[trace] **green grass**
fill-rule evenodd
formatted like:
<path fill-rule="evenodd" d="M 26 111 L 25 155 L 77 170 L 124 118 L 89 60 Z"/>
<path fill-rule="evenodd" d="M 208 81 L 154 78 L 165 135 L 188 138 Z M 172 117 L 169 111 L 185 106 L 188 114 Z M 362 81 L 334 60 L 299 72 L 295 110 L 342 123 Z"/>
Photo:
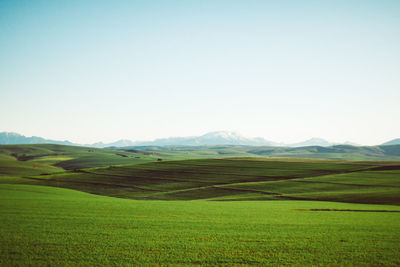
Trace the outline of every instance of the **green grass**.
<path fill-rule="evenodd" d="M 381 186 L 396 187 L 400 187 L 400 170 L 384 170 L 380 171 L 368 171 L 348 173 L 343 174 L 329 175 L 321 177 L 315 178 L 309 178 L 304 181 L 315 181 L 322 182 L 327 181 L 332 183 L 336 183 L 358 185 Z"/>
<path fill-rule="evenodd" d="M 85 168 L 106 166 L 122 164 L 135 164 L 152 161 L 156 161 L 159 155 L 152 153 L 139 151 L 135 153 L 108 149 L 101 149 L 85 147 L 44 144 L 39 145 L 6 145 L 0 146 L 0 160 L 1 157 L 16 161 L 20 163 L 28 162 L 40 165 L 52 165 L 64 169 L 69 170 Z"/>
<path fill-rule="evenodd" d="M 400 210 L 397 206 L 368 205 L 304 201 L 259 201 L 223 202 L 201 201 L 156 201 L 128 200 L 98 196 L 70 190 L 40 186 L 18 185 L 0 185 L 0 204 L 1 210 L 0 219 L 0 264 L 4 266 L 21 265 L 197 265 L 223 265 L 230 266 L 238 264 L 257 265 L 370 265 L 400 265 L 398 256 L 400 252 L 400 213 L 386 212 L 321 211 L 297 211 L 301 209 L 389 210 Z"/>
<path fill-rule="evenodd" d="M 177 160 L 185 151 L 161 151 L 156 153 L 136 150 L 124 151 L 50 145 L 25 145 L 21 146 L 0 146 L 0 183 L 17 183 L 43 185 L 68 188 L 96 194 L 136 199 L 181 200 L 206 199 L 215 200 L 278 200 L 287 199 L 320 200 L 373 204 L 400 204 L 400 166 L 399 162 L 371 161 L 340 161 L 308 159 L 256 158 L 241 157 L 231 158 Z M 155 161 L 162 156 L 165 160 L 159 162 Z M 169 161 L 166 155 L 161 153 L 168 153 Z M 204 150 L 195 150 L 196 153 Z"/>
<path fill-rule="evenodd" d="M 400 173 L 396 170 L 388 171 L 384 169 L 398 166 L 391 162 L 362 162 L 286 159 L 235 158 L 233 159 L 205 159 L 153 162 L 143 164 L 127 165 L 85 169 L 79 172 L 66 172 L 47 175 L 26 176 L 32 179 L 27 183 L 63 187 L 103 195 L 137 199 L 180 200 L 207 199 L 217 200 L 286 199 L 321 200 L 373 204 L 400 204 Z M 374 170 L 379 167 L 383 170 Z"/>
<path fill-rule="evenodd" d="M 358 160 L 400 160 L 400 145 L 384 146 L 360 147 L 348 145 L 335 145 L 337 146 L 325 147 L 312 146 L 304 147 L 298 147 L 294 148 L 290 147 L 253 147 L 246 150 L 249 153 L 265 156 L 274 157 L 289 157 L 319 159 L 327 159 Z"/>
<path fill-rule="evenodd" d="M 23 145 L 19 146 L 0 146 L 0 266 L 75 265 L 196 265 L 219 266 L 246 265 L 319 265 L 400 266 L 400 212 L 388 212 L 400 210 L 400 163 L 396 161 L 358 161 L 246 157 L 247 153 L 237 153 L 236 149 L 223 147 L 212 150 L 202 149 L 191 151 L 160 150 L 148 151 L 135 150 L 125 151 L 51 145 Z M 241 156 L 234 158 L 226 158 L 230 155 Z"/>

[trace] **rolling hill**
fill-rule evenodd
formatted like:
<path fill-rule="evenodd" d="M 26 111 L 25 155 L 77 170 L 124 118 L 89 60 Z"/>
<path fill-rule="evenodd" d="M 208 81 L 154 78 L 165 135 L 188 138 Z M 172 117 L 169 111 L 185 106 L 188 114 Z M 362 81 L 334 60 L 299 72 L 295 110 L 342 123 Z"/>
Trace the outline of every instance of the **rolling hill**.
<path fill-rule="evenodd" d="M 145 150 L 131 149 L 127 150 L 97 149 L 82 147 L 54 145 L 20 145 L 0 146 L 0 183 L 18 183 L 62 187 L 97 194 L 124 198 L 143 199 L 178 200 L 206 199 L 211 200 L 280 200 L 284 199 L 313 200 L 323 200 L 358 203 L 391 204 L 400 205 L 400 168 L 399 161 L 357 161 L 275 158 L 269 158 L 258 156 L 267 153 L 264 149 L 253 151 L 254 147 L 217 147 L 193 150 Z M 385 154 L 398 159 L 400 146 L 365 147 L 360 153 L 375 155 Z M 332 154 L 332 148 L 309 147 L 305 149 L 314 149 L 313 153 L 325 153 Z M 342 154 L 348 150 L 359 149 L 345 146 L 334 147 Z"/>
<path fill-rule="evenodd" d="M 118 147 L 110 147 L 113 149 L 117 149 L 123 151 L 128 151 L 137 149 L 155 153 L 166 152 L 183 154 L 184 153 L 189 153 L 191 154 L 190 158 L 195 158 L 201 155 L 208 155 L 213 157 L 217 156 L 222 157 L 236 156 L 240 155 L 245 156 L 279 157 L 302 158 L 331 159 L 364 160 L 400 160 L 400 145 L 384 146 L 364 146 L 338 145 L 327 147 L 317 146 L 295 147 L 254 146 L 240 146 L 217 145 L 213 146 L 137 146 L 117 148 Z"/>
<path fill-rule="evenodd" d="M 0 184 L 0 266 L 96 266 L 100 265 L 123 266 L 277 266 L 285 265 L 308 266 L 398 266 L 400 208 L 396 206 L 307 201 L 202 201 L 155 201 L 135 200 L 101 196 L 60 188 L 34 185 Z"/>
<path fill-rule="evenodd" d="M 45 265 L 64 266 L 87 265 L 123 265 L 146 266 L 163 265 L 170 266 L 190 265 L 235 266 L 293 265 L 398 266 L 400 199 L 400 161 L 362 161 L 285 158 L 269 158 L 262 155 L 268 147 L 260 148 L 243 146 L 163 147 L 119 149 L 106 149 L 48 144 L 32 145 L 0 145 L 0 266 L 38 266 Z M 389 158 L 396 154 L 399 146 L 366 147 L 357 152 L 371 157 Z M 301 153 L 332 153 L 332 148 L 343 154 L 355 149 L 346 146 L 333 148 L 313 147 L 299 148 Z"/>
<path fill-rule="evenodd" d="M 400 138 L 396 138 L 398 139 L 394 139 L 390 141 L 384 143 L 381 145 L 400 145 Z"/>

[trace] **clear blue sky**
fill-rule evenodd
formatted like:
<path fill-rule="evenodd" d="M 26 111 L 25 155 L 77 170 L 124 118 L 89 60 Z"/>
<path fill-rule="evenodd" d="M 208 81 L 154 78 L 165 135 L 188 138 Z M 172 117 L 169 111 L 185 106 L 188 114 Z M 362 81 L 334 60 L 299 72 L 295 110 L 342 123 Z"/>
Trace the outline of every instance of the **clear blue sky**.
<path fill-rule="evenodd" d="M 247 136 L 260 136 L 273 141 L 294 142 L 313 137 L 319 137 L 334 141 L 351 141 L 363 144 L 378 144 L 400 136 L 400 1 L 377 0 L 287 1 L 283 0 L 267 1 L 92 1 L 79 0 L 59 1 L 12 1 L 0 0 L 0 131 L 14 131 L 28 136 L 34 135 L 83 143 L 121 139 L 148 140 L 159 137 L 199 135 L 209 131 L 222 130 L 237 131 Z"/>

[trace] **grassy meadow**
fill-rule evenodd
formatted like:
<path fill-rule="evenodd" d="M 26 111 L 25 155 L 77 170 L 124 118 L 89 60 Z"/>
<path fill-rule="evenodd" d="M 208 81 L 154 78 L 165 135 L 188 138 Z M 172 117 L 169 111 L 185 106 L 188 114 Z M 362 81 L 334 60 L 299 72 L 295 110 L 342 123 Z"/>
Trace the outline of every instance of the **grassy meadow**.
<path fill-rule="evenodd" d="M 0 262 L 1 266 L 74 265 L 202 265 L 221 266 L 244 265 L 319 265 L 400 266 L 400 161 L 357 161 L 250 157 L 233 149 L 222 148 L 224 153 L 201 150 L 191 151 L 165 151 L 96 149 L 55 145 L 0 146 Z"/>

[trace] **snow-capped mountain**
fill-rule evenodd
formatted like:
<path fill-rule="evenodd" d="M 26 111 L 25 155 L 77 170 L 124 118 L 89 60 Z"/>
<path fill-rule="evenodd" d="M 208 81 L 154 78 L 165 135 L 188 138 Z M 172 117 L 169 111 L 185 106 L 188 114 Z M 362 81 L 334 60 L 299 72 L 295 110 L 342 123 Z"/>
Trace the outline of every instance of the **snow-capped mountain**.
<path fill-rule="evenodd" d="M 296 147 L 313 146 L 321 146 L 325 147 L 339 144 L 337 143 L 333 143 L 321 138 L 314 138 L 316 137 L 312 138 L 302 142 L 291 144 L 287 145 L 289 146 L 292 147 Z"/>
<path fill-rule="evenodd" d="M 248 138 L 241 135 L 235 132 L 223 131 L 218 131 L 214 132 L 207 133 L 201 136 L 183 137 L 176 137 L 157 139 L 153 141 L 135 142 L 135 145 L 141 145 L 139 146 L 148 145 L 154 145 L 158 146 L 167 145 L 187 145 L 191 146 L 202 145 L 259 145 L 270 146 L 277 145 L 277 143 L 266 140 L 263 138 Z"/>

